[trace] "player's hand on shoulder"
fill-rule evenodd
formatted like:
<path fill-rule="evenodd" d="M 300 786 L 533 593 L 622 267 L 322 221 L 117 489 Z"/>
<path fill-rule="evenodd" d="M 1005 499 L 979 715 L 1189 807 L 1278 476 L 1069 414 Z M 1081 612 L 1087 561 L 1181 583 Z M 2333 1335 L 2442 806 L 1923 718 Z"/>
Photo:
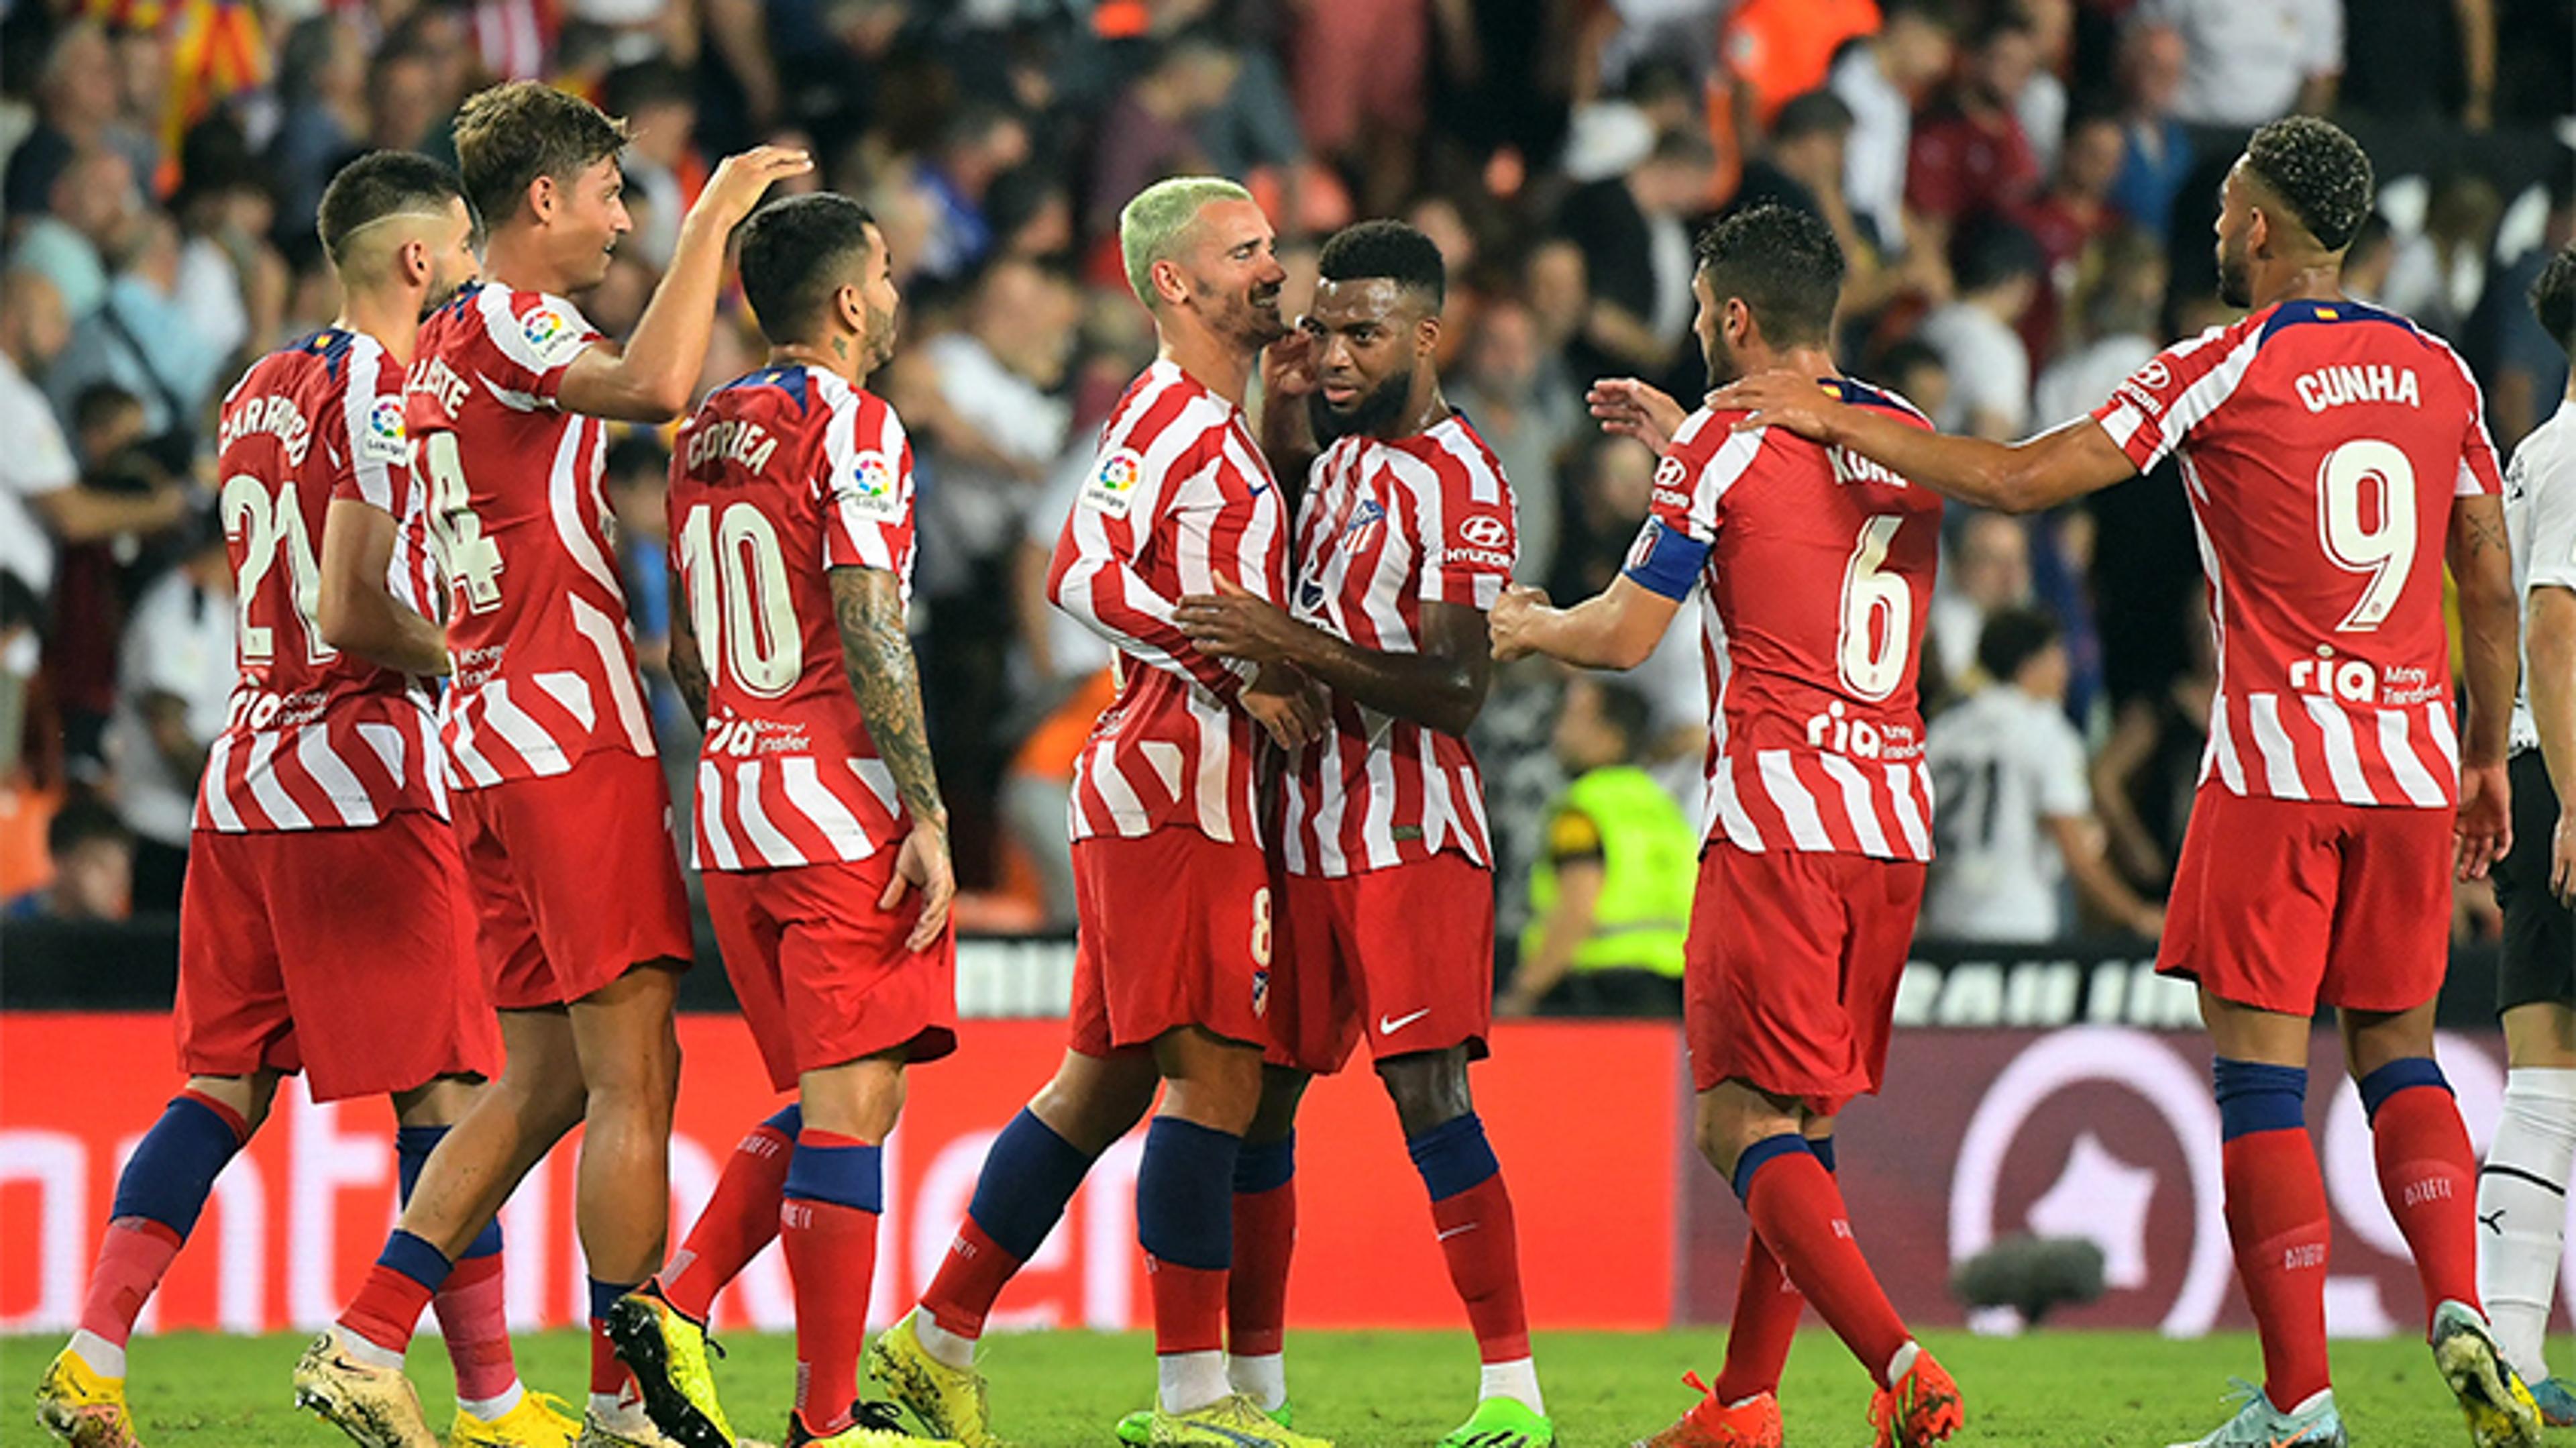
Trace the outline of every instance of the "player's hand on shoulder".
<path fill-rule="evenodd" d="M 718 166 L 692 208 L 729 230 L 749 215 L 773 183 L 812 170 L 811 155 L 803 149 L 763 145 L 726 157 Z"/>
<path fill-rule="evenodd" d="M 1594 383 L 1585 395 L 1588 408 L 1605 432 L 1638 440 L 1661 454 L 1687 417 L 1687 410 L 1667 392 L 1637 378 L 1607 378 Z"/>
<path fill-rule="evenodd" d="M 1492 655 L 1497 662 L 1510 662 L 1527 656 L 1536 650 L 1528 632 L 1538 610 L 1551 606 L 1549 595 L 1542 588 L 1514 583 L 1506 585 L 1487 616 Z"/>
<path fill-rule="evenodd" d="M 1295 751 L 1322 735 L 1329 720 L 1328 707 L 1321 687 L 1301 671 L 1285 664 L 1265 664 L 1238 697 L 1242 706 L 1282 749 Z"/>
<path fill-rule="evenodd" d="M 1770 371 L 1748 375 L 1708 395 L 1708 406 L 1723 410 L 1742 410 L 1748 414 L 1732 424 L 1735 431 L 1774 426 L 1817 442 L 1832 442 L 1834 410 L 1842 406 L 1812 379 L 1787 371 Z"/>
<path fill-rule="evenodd" d="M 920 889 L 922 896 L 920 915 L 907 940 L 907 949 L 917 953 L 933 946 L 947 926 L 956 888 L 946 823 L 916 820 L 899 849 L 894 873 L 878 903 L 881 910 L 897 909 L 907 889 Z"/>
<path fill-rule="evenodd" d="M 2510 790 L 2505 763 L 2499 761 L 2487 764 L 2464 763 L 2461 768 L 2459 801 L 2455 829 L 2457 877 L 2463 881 L 2484 878 L 2492 865 L 2503 857 L 2511 847 Z"/>

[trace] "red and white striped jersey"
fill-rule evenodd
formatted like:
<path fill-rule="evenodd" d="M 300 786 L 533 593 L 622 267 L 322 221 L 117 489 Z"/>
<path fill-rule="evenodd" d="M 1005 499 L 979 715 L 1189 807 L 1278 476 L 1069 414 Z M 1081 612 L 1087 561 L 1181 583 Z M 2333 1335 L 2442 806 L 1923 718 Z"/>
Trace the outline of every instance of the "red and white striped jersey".
<path fill-rule="evenodd" d="M 1104 426 L 1098 457 L 1057 542 L 1048 584 L 1049 600 L 1118 647 L 1119 690 L 1077 760 L 1070 814 L 1071 837 L 1140 836 L 1167 824 L 1186 825 L 1218 841 L 1260 840 L 1254 765 L 1266 738 L 1234 701 L 1253 673 L 1249 667 L 1200 654 L 1173 624 L 1173 608 L 1185 595 L 1211 593 L 1221 576 L 1272 602 L 1285 598 L 1286 509 L 1241 408 L 1211 392 L 1167 360 L 1157 360 L 1129 388 Z"/>
<path fill-rule="evenodd" d="M 256 362 L 225 398 L 220 421 L 221 514 L 238 589 L 237 680 L 230 699 L 226 727 L 210 746 L 193 822 L 198 830 L 257 832 L 369 826 L 400 810 L 425 810 L 446 817 L 445 773 L 425 682 L 339 652 L 323 642 L 317 620 L 321 542 L 332 499 L 355 498 L 390 514 L 398 526 L 387 582 L 393 597 L 427 617 L 437 618 L 437 582 L 426 544 L 423 501 L 409 471 L 398 377 L 382 344 L 364 334 L 326 328 Z"/>
<path fill-rule="evenodd" d="M 429 490 L 431 528 L 449 590 L 448 639 L 456 673 L 441 708 L 454 783 L 469 788 L 566 772 L 592 750 L 616 749 L 650 757 L 656 752 L 637 668 L 602 484 L 607 433 L 603 421 L 559 409 L 557 391 L 576 356 L 602 339 L 568 301 L 480 282 L 469 286 L 424 323 L 406 385 L 406 411 L 418 468 Z"/>
<path fill-rule="evenodd" d="M 799 365 L 757 371 L 711 393 L 677 436 L 667 499 L 673 576 L 681 580 L 708 686 L 708 717 L 696 776 L 696 858 L 700 868 L 733 871 L 860 860 L 901 839 L 911 826 L 891 774 L 881 763 L 844 665 L 828 573 L 838 567 L 891 571 L 909 600 L 914 553 L 912 453 L 900 422 L 885 401 L 838 376 Z"/>
<path fill-rule="evenodd" d="M 1739 849 L 1857 854 L 1888 860 L 1929 861 L 1932 792 L 1918 692 L 1920 647 L 1938 561 L 1941 499 L 1871 461 L 1772 429 L 1729 430 L 1744 413 L 1703 409 L 1688 418 L 1657 467 L 1650 515 L 1626 564 L 1628 578 L 1677 602 L 1703 584 L 1704 645 L 1711 696 L 1711 740 L 1707 756 L 1707 827 Z M 1900 397 L 1845 379 L 1823 379 L 1822 386 L 1845 400 L 1929 429 L 1929 421 Z"/>
<path fill-rule="evenodd" d="M 1424 602 L 1490 610 L 1517 559 L 1514 500 L 1496 459 L 1463 417 L 1454 415 L 1422 433 L 1400 439 L 1343 437 L 1314 462 L 1298 513 L 1292 613 L 1361 647 L 1384 652 L 1418 651 Z M 1431 857 L 1449 848 L 1490 869 L 1492 861 L 1479 767 L 1465 740 L 1334 696 L 1331 731 L 1297 755 L 1285 782 L 1283 861 L 1293 874 L 1337 877 Z"/>
<path fill-rule="evenodd" d="M 2477 385 L 2451 348 L 2399 316 L 2352 302 L 2289 301 L 2169 348 L 2133 373 L 2092 416 L 2141 471 L 2176 455 L 2198 526 L 2221 665 L 2202 774 L 2241 796 L 2424 808 L 2455 803 L 2459 763 L 2443 597 L 2444 553 L 2453 498 L 2500 493 L 2501 480 Z"/>

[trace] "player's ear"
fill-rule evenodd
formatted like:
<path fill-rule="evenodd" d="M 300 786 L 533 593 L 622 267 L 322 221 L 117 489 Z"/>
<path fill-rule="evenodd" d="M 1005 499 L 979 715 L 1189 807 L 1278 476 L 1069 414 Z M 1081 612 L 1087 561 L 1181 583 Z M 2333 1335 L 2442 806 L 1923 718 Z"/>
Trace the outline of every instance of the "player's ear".
<path fill-rule="evenodd" d="M 535 219 L 541 222 L 549 220 L 559 199 L 558 188 L 555 179 L 551 175 L 540 173 L 530 183 L 525 200 Z"/>
<path fill-rule="evenodd" d="M 1149 272 L 1149 278 L 1157 295 L 1167 304 L 1177 304 L 1186 300 L 1189 293 L 1187 280 L 1176 263 L 1168 259 L 1153 262 Z"/>
<path fill-rule="evenodd" d="M 1442 319 L 1435 313 L 1422 317 L 1417 324 L 1414 349 L 1417 358 L 1428 358 L 1436 354 L 1442 333 Z"/>

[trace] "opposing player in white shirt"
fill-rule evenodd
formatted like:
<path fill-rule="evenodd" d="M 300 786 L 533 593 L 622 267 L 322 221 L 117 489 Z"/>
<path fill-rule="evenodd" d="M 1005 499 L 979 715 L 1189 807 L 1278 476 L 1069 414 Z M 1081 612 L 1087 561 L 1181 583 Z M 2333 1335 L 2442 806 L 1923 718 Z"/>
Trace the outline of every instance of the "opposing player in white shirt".
<path fill-rule="evenodd" d="M 1935 817 L 1936 850 L 1919 929 L 1928 936 L 1983 942 L 2042 943 L 2066 935 L 2061 886 L 2071 874 L 2079 894 L 2102 917 L 2150 939 L 2161 931 L 2161 912 L 2142 900 L 2110 869 L 2094 814 L 2083 741 L 2063 710 L 2068 662 L 2055 620 L 2032 608 L 2006 608 L 1987 621 L 1978 648 L 1979 665 L 1992 682 L 1930 723 L 1927 750 L 1940 804 Z"/>
<path fill-rule="evenodd" d="M 2505 925 L 2497 998 L 2510 1063 L 2501 1118 L 2478 1177 L 2479 1285 L 2500 1346 L 2531 1388 L 2546 1423 L 2576 1425 L 2576 1384 L 2549 1375 L 2543 1356 L 2543 1335 L 2558 1288 L 2571 1164 L 2576 1164 L 2576 915 L 2569 908 L 2576 895 L 2576 385 L 2555 414 L 2517 447 L 2504 476 L 2516 595 L 2524 601 L 2523 684 L 2513 720 L 2508 765 L 2514 814 L 2512 848 L 2493 874 Z M 2576 248 L 2553 257 L 2531 292 L 2535 311 L 2554 339 L 2576 352 Z"/>

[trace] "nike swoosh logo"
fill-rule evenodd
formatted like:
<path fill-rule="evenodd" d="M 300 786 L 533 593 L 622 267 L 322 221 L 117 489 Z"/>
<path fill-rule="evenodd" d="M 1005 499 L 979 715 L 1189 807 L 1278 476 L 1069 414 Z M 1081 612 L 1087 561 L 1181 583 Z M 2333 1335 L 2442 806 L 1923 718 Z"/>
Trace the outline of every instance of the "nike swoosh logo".
<path fill-rule="evenodd" d="M 1382 1035 L 1390 1035 L 1428 1015 L 1431 1008 L 1424 1008 L 1403 1016 L 1392 1018 L 1382 1015 L 1378 1022 L 1378 1029 Z"/>
<path fill-rule="evenodd" d="M 1481 1224 L 1477 1222 L 1470 1222 L 1440 1231 L 1436 1236 L 1436 1240 L 1445 1241 L 1453 1237 L 1475 1229 Z"/>

